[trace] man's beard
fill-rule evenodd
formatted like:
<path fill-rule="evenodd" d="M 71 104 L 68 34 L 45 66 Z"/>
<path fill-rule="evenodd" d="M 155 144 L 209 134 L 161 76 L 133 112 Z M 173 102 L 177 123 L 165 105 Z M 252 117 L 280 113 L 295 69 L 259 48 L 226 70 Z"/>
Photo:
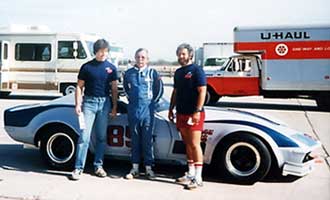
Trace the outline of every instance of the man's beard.
<path fill-rule="evenodd" d="M 189 57 L 188 59 L 178 59 L 179 64 L 182 66 L 186 66 L 190 61 Z"/>

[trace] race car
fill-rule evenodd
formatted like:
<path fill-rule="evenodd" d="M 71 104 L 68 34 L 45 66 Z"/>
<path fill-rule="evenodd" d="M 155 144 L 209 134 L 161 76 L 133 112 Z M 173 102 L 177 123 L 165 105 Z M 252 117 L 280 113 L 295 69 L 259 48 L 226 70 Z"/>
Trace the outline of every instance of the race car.
<path fill-rule="evenodd" d="M 315 163 L 314 158 L 311 154 L 314 150 L 320 147 L 321 143 L 308 135 L 290 128 L 278 120 L 273 119 L 250 112 L 234 109 L 225 108 L 205 107 L 206 116 L 204 129 L 201 140 L 205 164 L 209 164 L 215 167 L 215 171 L 225 175 L 235 181 L 255 182 L 261 180 L 269 173 L 270 169 L 280 170 L 283 175 L 303 176 L 311 172 Z M 78 138 L 81 133 L 78 117 L 75 113 L 73 94 L 44 103 L 29 105 L 22 105 L 7 109 L 4 113 L 4 119 L 5 129 L 11 138 L 20 142 L 34 145 L 39 148 L 43 159 L 49 166 L 59 169 L 72 169 L 75 160 L 76 144 Z M 169 104 L 165 99 L 161 99 L 157 105 L 153 135 L 155 163 L 161 163 L 186 165 L 185 146 L 175 125 L 167 119 Z M 116 118 L 109 121 L 107 132 L 107 145 L 105 155 L 117 159 L 129 159 L 131 151 L 130 134 L 127 117 L 127 102 L 120 100 L 118 104 L 118 114 Z M 95 139 L 92 133 L 89 152 L 94 153 Z"/>

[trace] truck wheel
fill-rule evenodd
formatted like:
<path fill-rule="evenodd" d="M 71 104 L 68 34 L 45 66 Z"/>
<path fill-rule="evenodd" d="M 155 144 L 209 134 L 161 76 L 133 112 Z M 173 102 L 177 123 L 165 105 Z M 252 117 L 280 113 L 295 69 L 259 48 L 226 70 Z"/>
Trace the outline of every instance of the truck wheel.
<path fill-rule="evenodd" d="M 208 90 L 206 94 L 205 100 L 205 104 L 208 105 L 213 105 L 218 102 L 218 101 L 220 98 L 221 97 L 213 92 L 211 92 Z"/>
<path fill-rule="evenodd" d="M 215 159 L 216 170 L 219 170 L 218 173 L 223 173 L 224 176 L 230 180 L 233 180 L 239 182 L 252 184 L 264 178 L 268 173 L 271 167 L 271 155 L 269 151 L 265 145 L 261 140 L 254 136 L 250 134 L 244 133 L 239 133 L 234 135 L 222 142 L 220 148 L 217 148 L 218 152 L 216 152 L 217 157 Z"/>
<path fill-rule="evenodd" d="M 317 106 L 318 106 L 320 110 L 329 111 L 330 111 L 330 95 L 328 94 L 323 94 L 319 95 L 316 99 Z"/>
<path fill-rule="evenodd" d="M 62 92 L 64 96 L 68 95 L 75 92 L 76 88 L 76 86 L 72 84 L 66 84 L 63 88 Z"/>
<path fill-rule="evenodd" d="M 45 135 L 41 140 L 40 152 L 43 159 L 47 165 L 53 168 L 63 170 L 72 170 L 75 162 L 76 145 L 78 137 L 74 132 L 67 129 L 55 128 L 51 128 Z"/>

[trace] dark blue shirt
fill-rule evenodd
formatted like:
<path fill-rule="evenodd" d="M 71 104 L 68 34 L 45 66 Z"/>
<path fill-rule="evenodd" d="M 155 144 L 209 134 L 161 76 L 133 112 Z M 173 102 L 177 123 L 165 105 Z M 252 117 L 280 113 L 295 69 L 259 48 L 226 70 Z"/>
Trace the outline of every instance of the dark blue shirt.
<path fill-rule="evenodd" d="M 196 111 L 197 107 L 197 102 L 199 93 L 198 92 L 197 88 L 201 86 L 206 86 L 206 78 L 205 74 L 203 70 L 200 66 L 193 64 L 186 66 L 180 68 L 176 70 L 174 77 L 174 87 L 176 90 L 176 109 L 177 113 L 184 114 L 192 114 Z"/>
<path fill-rule="evenodd" d="M 82 67 L 81 67 L 78 75 L 78 79 L 86 81 L 85 82 L 85 88 L 84 93 L 86 96 L 103 97 L 108 97 L 110 93 L 110 84 L 112 81 L 116 81 L 118 79 L 117 74 L 117 70 L 115 66 L 109 62 L 107 61 L 100 62 L 95 59 L 92 60 L 82 65 Z"/>

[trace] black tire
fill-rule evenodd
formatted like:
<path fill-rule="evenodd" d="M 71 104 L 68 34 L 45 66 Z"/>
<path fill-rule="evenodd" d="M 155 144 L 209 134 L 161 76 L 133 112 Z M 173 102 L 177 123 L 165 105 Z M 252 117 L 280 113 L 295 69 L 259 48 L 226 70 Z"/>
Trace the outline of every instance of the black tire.
<path fill-rule="evenodd" d="M 1 98 L 5 98 L 9 96 L 11 93 L 12 92 L 2 92 L 4 91 L 0 92 L 0 96 Z"/>
<path fill-rule="evenodd" d="M 63 95 L 64 96 L 68 95 L 75 92 L 76 88 L 76 84 L 64 84 L 59 88 L 61 88 L 61 92 Z"/>
<path fill-rule="evenodd" d="M 206 95 L 205 100 L 205 104 L 208 105 L 213 105 L 217 103 L 221 96 L 220 96 L 213 92 L 209 90 L 208 89 Z"/>
<path fill-rule="evenodd" d="M 316 98 L 316 102 L 319 109 L 323 111 L 330 111 L 330 94 L 322 94 L 320 95 Z"/>
<path fill-rule="evenodd" d="M 222 174 L 226 178 L 233 182 L 245 183 L 252 184 L 258 181 L 263 179 L 268 173 L 271 167 L 272 162 L 271 155 L 268 149 L 264 143 L 260 139 L 253 135 L 248 133 L 238 133 L 224 139 L 219 145 L 216 149 L 217 150 L 215 159 L 215 169 L 218 170 L 218 174 Z"/>
<path fill-rule="evenodd" d="M 48 131 L 41 139 L 41 143 L 40 150 L 42 158 L 49 167 L 61 170 L 72 170 L 74 166 L 76 150 L 76 146 L 78 137 L 73 131 L 68 128 L 53 128 L 48 129 Z"/>

